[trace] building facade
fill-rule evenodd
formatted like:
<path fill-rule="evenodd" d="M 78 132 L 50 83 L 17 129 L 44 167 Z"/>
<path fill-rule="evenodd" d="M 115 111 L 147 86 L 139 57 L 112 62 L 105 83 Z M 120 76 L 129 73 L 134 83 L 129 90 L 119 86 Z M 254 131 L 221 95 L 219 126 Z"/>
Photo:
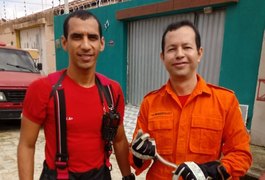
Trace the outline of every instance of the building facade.
<path fill-rule="evenodd" d="M 178 20 L 187 19 L 193 22 L 198 28 L 202 37 L 202 45 L 205 51 L 204 56 L 199 66 L 199 72 L 208 82 L 228 88 L 234 91 L 246 115 L 245 118 L 247 128 L 250 130 L 253 144 L 265 146 L 265 135 L 262 128 L 265 126 L 265 103 L 264 99 L 265 91 L 264 35 L 265 25 L 265 0 L 195 0 L 131 0 L 112 4 L 109 0 L 105 2 L 109 6 L 83 6 L 83 8 L 87 8 L 97 16 L 102 24 L 106 45 L 104 52 L 100 55 L 97 67 L 97 71 L 107 75 L 120 83 L 126 96 L 126 102 L 137 106 L 140 104 L 143 97 L 148 91 L 158 88 L 167 81 L 168 76 L 159 58 L 161 38 L 163 32 L 167 24 Z M 62 25 L 66 16 L 61 10 L 53 17 L 45 18 L 45 22 L 42 18 L 32 17 L 36 22 L 37 26 L 26 25 L 26 21 L 1 25 L 0 30 L 0 41 L 4 41 L 8 40 L 9 44 L 27 43 L 22 37 L 20 41 L 16 40 L 19 35 L 32 34 L 35 32 L 41 32 L 45 38 L 40 38 L 44 45 L 46 54 L 44 66 L 47 74 L 55 69 L 61 69 L 66 67 L 68 63 L 68 58 L 61 46 L 60 39 L 63 33 Z M 82 7 L 77 5 L 72 11 Z M 27 27 L 31 27 L 30 31 Z"/>
<path fill-rule="evenodd" d="M 41 12 L 24 17 L 4 22 L 0 22 L 0 41 L 5 42 L 8 46 L 12 46 L 24 49 L 37 49 L 39 53 L 39 62 L 43 63 L 43 68 L 42 73 L 45 74 L 55 71 L 55 58 L 54 35 L 53 19 L 54 15 L 52 10 L 47 10 L 42 12 Z"/>

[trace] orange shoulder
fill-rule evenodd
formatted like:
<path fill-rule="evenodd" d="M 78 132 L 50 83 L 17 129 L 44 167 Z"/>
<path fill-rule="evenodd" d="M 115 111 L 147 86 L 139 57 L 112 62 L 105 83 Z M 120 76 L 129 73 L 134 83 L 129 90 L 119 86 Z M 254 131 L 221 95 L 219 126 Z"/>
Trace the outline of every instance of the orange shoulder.
<path fill-rule="evenodd" d="M 163 91 L 165 87 L 165 85 L 160 88 L 149 92 L 143 97 L 145 98 L 152 95 L 159 93 L 161 93 L 161 91 Z"/>
<path fill-rule="evenodd" d="M 207 83 L 207 86 L 213 89 L 217 90 L 226 91 L 231 93 L 234 94 L 234 91 L 230 89 L 220 86 L 215 85 L 213 84 Z"/>

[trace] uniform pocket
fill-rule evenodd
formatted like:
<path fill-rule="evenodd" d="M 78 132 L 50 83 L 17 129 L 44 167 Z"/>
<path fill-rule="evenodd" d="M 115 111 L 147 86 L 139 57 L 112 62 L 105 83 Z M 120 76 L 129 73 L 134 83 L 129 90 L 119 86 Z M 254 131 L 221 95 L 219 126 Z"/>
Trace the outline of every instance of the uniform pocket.
<path fill-rule="evenodd" d="M 150 118 L 149 122 L 148 123 L 148 129 L 150 133 L 150 136 L 154 138 L 156 143 L 158 153 L 162 155 L 162 154 L 166 155 L 168 154 L 172 154 L 173 146 L 172 147 L 173 141 L 173 113 L 171 112 L 169 113 L 165 113 L 166 115 L 157 116 Z"/>
<path fill-rule="evenodd" d="M 222 118 L 218 116 L 214 117 L 207 117 L 193 116 L 192 118 L 191 127 L 190 140 L 189 145 L 191 152 L 195 153 L 212 155 L 215 154 L 219 153 L 221 147 L 222 135 L 223 123 Z"/>

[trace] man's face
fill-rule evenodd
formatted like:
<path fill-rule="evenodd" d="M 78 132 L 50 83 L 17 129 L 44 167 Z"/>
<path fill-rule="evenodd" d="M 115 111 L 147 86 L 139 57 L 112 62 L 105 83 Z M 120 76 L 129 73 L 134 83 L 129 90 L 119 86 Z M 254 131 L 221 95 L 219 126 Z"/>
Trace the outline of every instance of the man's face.
<path fill-rule="evenodd" d="M 196 70 L 202 56 L 202 49 L 201 47 L 198 51 L 197 49 L 195 39 L 195 33 L 191 27 L 187 26 L 183 26 L 176 30 L 168 32 L 165 37 L 165 42 L 164 53 L 161 53 L 160 56 L 169 74 L 171 79 L 180 80 L 184 80 L 196 76 Z"/>
<path fill-rule="evenodd" d="M 69 68 L 73 68 L 77 70 L 84 70 L 95 69 L 96 65 L 97 58 L 100 52 L 103 51 L 104 47 L 104 38 L 100 38 L 99 29 L 99 27 L 97 21 L 93 18 L 91 18 L 84 20 L 74 17 L 69 20 L 68 27 L 68 35 L 67 39 L 64 37 L 62 37 L 62 43 L 64 50 L 68 52 L 70 61 L 69 62 Z"/>

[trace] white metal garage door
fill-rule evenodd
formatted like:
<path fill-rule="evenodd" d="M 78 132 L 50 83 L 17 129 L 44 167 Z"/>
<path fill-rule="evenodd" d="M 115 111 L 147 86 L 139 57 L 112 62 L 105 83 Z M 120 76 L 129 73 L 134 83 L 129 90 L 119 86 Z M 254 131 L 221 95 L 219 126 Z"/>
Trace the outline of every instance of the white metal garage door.
<path fill-rule="evenodd" d="M 40 61 L 43 65 L 43 70 L 44 74 L 46 74 L 47 64 L 46 60 L 45 62 L 46 57 L 45 48 L 44 50 L 45 44 L 44 46 L 45 40 L 42 38 L 46 37 L 42 34 L 44 34 L 44 28 L 40 27 L 34 27 L 36 28 L 25 29 L 20 31 L 20 42 L 21 48 L 38 49 L 40 56 Z"/>

